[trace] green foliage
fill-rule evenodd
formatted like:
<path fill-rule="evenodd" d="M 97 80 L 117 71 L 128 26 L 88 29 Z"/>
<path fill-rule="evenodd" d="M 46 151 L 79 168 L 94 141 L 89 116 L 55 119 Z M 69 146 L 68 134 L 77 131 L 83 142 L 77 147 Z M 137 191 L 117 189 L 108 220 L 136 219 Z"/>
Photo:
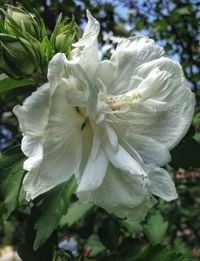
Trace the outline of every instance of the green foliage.
<path fill-rule="evenodd" d="M 62 14 L 60 14 L 56 22 L 55 28 L 51 36 L 50 41 L 56 52 L 61 52 L 65 53 L 68 58 L 70 58 L 71 44 L 72 43 L 75 41 L 80 38 L 80 31 L 78 27 L 75 22 L 74 18 L 72 18 L 72 21 L 68 24 L 65 23 L 62 19 Z"/>
<path fill-rule="evenodd" d="M 35 85 L 35 84 L 34 80 L 30 79 L 24 79 L 18 80 L 10 78 L 5 78 L 1 80 L 0 81 L 0 94 L 4 92 L 10 91 L 17 88 L 26 86 Z"/>
<path fill-rule="evenodd" d="M 24 174 L 24 172 L 22 168 L 23 160 L 24 157 L 19 148 L 20 147 L 14 147 L 1 155 L 0 162 L 0 196 L 1 200 L 0 207 L 0 213 L 6 217 L 8 217 L 15 208 L 17 207 L 19 195 Z"/>
<path fill-rule="evenodd" d="M 129 234 L 134 235 L 139 233 L 143 231 L 143 228 L 140 222 L 128 220 L 126 219 L 127 220 L 123 220 L 122 223 L 123 227 L 127 230 Z"/>
<path fill-rule="evenodd" d="M 74 203 L 69 207 L 67 214 L 62 217 L 59 224 L 62 227 L 68 225 L 66 226 L 71 226 L 73 225 L 81 219 L 90 211 L 93 206 L 92 204 L 86 203 L 88 204 L 83 204 L 78 201 Z"/>
<path fill-rule="evenodd" d="M 146 260 L 151 261 L 161 261 L 159 260 L 165 261 L 169 261 L 173 260 L 180 261 L 189 261 L 188 259 L 182 256 L 170 251 L 166 248 L 159 245 L 155 246 L 147 245 L 134 259 L 133 257 L 132 261 L 142 261 Z"/>
<path fill-rule="evenodd" d="M 26 238 L 24 242 L 25 243 L 18 244 L 18 246 L 17 250 L 19 254 L 23 261 L 30 261 L 47 260 L 51 260 L 53 255 L 53 250 L 56 245 L 57 241 L 57 238 L 54 232 L 43 245 L 38 251 L 33 250 L 33 244 L 35 236 L 34 223 L 36 218 L 38 214 L 35 210 L 32 210 L 31 216 L 29 217 L 29 221 L 26 227 Z"/>
<path fill-rule="evenodd" d="M 73 18 L 71 22 L 62 21 L 62 15 L 60 15 L 55 26 L 54 30 L 49 37 L 43 21 L 37 10 L 33 8 L 27 3 L 28 10 L 33 14 L 35 14 L 35 17 L 28 12 L 21 8 L 19 8 L 8 5 L 6 12 L 4 9 L 0 9 L 4 16 L 4 22 L 0 22 L 0 50 L 1 54 L 0 59 L 0 69 L 12 78 L 24 78 L 31 77 L 39 84 L 40 84 L 46 81 L 47 67 L 49 62 L 57 52 L 64 52 L 68 58 L 69 57 L 73 42 L 77 41 L 79 34 L 79 30 Z"/>
<path fill-rule="evenodd" d="M 164 221 L 163 217 L 159 211 L 158 211 L 154 213 L 156 214 L 151 215 L 148 221 L 144 226 L 144 230 L 150 242 L 154 245 L 162 243 L 166 235 L 166 233 L 168 226 L 168 222 L 166 221 Z"/>
<path fill-rule="evenodd" d="M 74 191 L 76 187 L 76 183 L 74 178 L 71 178 L 68 182 L 60 184 L 55 188 L 43 196 L 41 205 L 39 207 L 41 213 L 35 224 L 35 229 L 37 230 L 36 235 L 36 237 L 34 243 L 34 250 L 37 250 L 49 237 L 52 233 L 57 227 L 62 216 L 66 213 L 71 196 Z"/>
<path fill-rule="evenodd" d="M 178 253 L 182 254 L 184 256 L 192 259 L 192 252 L 191 250 L 182 239 L 179 238 L 175 240 L 174 245 L 175 252 Z"/>

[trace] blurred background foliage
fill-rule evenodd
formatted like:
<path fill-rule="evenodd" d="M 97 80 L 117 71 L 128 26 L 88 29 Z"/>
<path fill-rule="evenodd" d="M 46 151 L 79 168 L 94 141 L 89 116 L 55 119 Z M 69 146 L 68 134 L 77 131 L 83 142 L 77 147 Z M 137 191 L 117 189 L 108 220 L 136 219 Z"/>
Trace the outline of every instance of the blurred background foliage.
<path fill-rule="evenodd" d="M 1 93 L 2 86 L 0 86 L 0 147 L 3 151 L 0 163 L 0 244 L 2 248 L 7 245 L 11 245 L 18 250 L 20 256 L 24 261 L 45 260 L 128 260 L 169 261 L 200 260 L 200 123 L 200 59 L 199 48 L 200 26 L 200 2 L 196 0 L 123 0 L 106 1 L 102 0 L 95 1 L 89 0 L 63 0 L 13 1 L 0 0 L 0 7 L 5 8 L 5 3 L 20 7 L 23 5 L 28 10 L 35 8 L 44 20 L 46 31 L 40 40 L 51 35 L 55 28 L 56 20 L 61 12 L 66 23 L 71 21 L 71 30 L 77 33 L 69 40 L 68 45 L 60 47 L 54 46 L 53 52 L 47 55 L 44 51 L 45 62 L 42 66 L 42 70 L 33 70 L 30 75 L 21 74 L 20 79 L 28 78 L 29 82 L 24 82 L 25 87 Z M 61 49 L 68 55 L 70 51 L 69 46 L 78 38 L 80 33 L 72 19 L 73 16 L 77 24 L 83 29 L 86 23 L 86 9 L 89 9 L 101 24 L 101 32 L 99 38 L 100 57 L 109 57 L 109 56 L 120 37 L 127 37 L 133 35 L 137 32 L 152 38 L 160 45 L 164 47 L 167 56 L 181 63 L 192 90 L 196 97 L 196 107 L 192 125 L 187 134 L 176 148 L 171 151 L 172 161 L 167 167 L 168 171 L 172 173 L 180 198 L 176 201 L 169 204 L 159 199 L 159 204 L 151 210 L 144 222 L 133 222 L 129 220 L 121 220 L 99 208 L 88 205 L 81 205 L 72 193 L 76 185 L 73 180 L 58 186 L 51 191 L 36 199 L 31 206 L 24 200 L 24 193 L 21 184 L 24 173 L 22 169 L 23 156 L 20 151 L 19 147 L 21 136 L 16 118 L 12 115 L 12 108 L 23 101 L 37 86 L 45 80 L 46 68 L 49 60 L 55 52 Z M 43 46 L 48 49 L 48 41 L 45 40 Z M 1 22 L 5 16 L 1 13 Z M 16 65 L 20 68 L 20 59 Z M 13 145 L 12 149 L 6 149 Z M 67 205 L 70 206 L 67 212 Z"/>

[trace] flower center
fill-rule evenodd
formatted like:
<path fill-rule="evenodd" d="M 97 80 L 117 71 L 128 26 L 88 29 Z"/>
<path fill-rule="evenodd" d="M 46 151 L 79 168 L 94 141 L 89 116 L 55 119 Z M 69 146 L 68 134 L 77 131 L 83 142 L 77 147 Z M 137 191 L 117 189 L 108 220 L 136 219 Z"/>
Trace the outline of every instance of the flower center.
<path fill-rule="evenodd" d="M 136 91 L 132 92 L 128 94 L 125 94 L 117 96 L 113 96 L 113 97 L 106 98 L 106 102 L 109 106 L 113 112 L 114 111 L 124 109 L 130 107 L 132 107 L 135 102 L 142 97 L 140 93 Z"/>

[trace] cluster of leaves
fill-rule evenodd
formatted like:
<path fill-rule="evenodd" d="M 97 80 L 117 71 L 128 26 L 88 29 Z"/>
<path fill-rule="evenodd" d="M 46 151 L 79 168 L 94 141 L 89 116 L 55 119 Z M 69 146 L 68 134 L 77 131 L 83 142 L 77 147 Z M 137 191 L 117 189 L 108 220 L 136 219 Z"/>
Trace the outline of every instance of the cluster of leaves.
<path fill-rule="evenodd" d="M 15 87 L 34 84 L 34 83 L 39 84 L 46 81 L 47 69 L 48 63 L 57 52 L 63 52 L 69 58 L 72 45 L 79 37 L 79 30 L 74 19 L 67 23 L 62 18 L 62 14 L 59 15 L 53 32 L 48 36 L 44 23 L 36 9 L 29 8 L 29 12 L 20 8 L 9 5 L 8 4 L 6 12 L 2 7 L 0 10 L 4 17 L 2 21 L 0 21 L 0 50 L 1 54 L 0 59 L 0 69 L 12 78 L 19 79 L 23 79 L 23 82 L 6 79 L 1 82 L 1 91 Z M 26 78 L 30 78 L 35 81 L 25 81 Z"/>
<path fill-rule="evenodd" d="M 128 260 L 136 261 L 145 260 L 156 261 L 160 260 L 167 261 L 173 260 L 177 261 L 196 260 L 193 253 L 198 244 L 200 236 L 200 220 L 198 211 L 200 191 L 198 185 L 199 178 L 193 176 L 175 180 L 179 195 L 179 201 L 170 204 L 160 201 L 156 208 L 152 209 L 146 220 L 140 223 L 127 220 L 121 220 L 107 213 L 101 209 L 88 204 L 84 205 L 80 204 L 73 194 L 77 185 L 74 179 L 60 185 L 37 198 L 31 203 L 26 201 L 22 185 L 24 174 L 22 167 L 24 157 L 20 150 L 19 145 L 2 153 L 0 160 L 0 236 L 1 245 L 15 245 L 23 261 L 48 260 L 56 261 L 67 260 Z M 118 6 L 122 5 L 121 1 L 116 0 L 111 3 L 99 0 L 95 2 L 89 0 L 77 1 L 31 1 L 21 1 L 28 11 L 7 7 L 12 11 L 19 13 L 26 18 L 23 22 L 13 19 L 11 13 L 2 10 L 2 19 L 0 23 L 0 35 L 1 49 L 0 67 L 10 76 L 0 80 L 1 125 L 0 130 L 6 129 L 4 139 L 8 140 L 8 130 L 12 137 L 7 145 L 14 145 L 19 144 L 20 135 L 17 131 L 18 126 L 16 121 L 10 113 L 15 104 L 20 103 L 39 84 L 45 81 L 48 62 L 56 52 L 61 51 L 69 57 L 73 42 L 79 38 L 79 31 L 73 19 L 70 23 L 63 21 L 61 15 L 55 22 L 61 10 L 64 17 L 72 17 L 73 13 L 79 25 L 85 17 L 85 7 L 89 8 L 102 25 L 102 32 L 100 38 L 103 42 L 103 33 L 113 31 L 116 36 L 127 36 L 136 31 L 147 33 L 163 44 L 168 55 L 179 54 L 177 59 L 182 62 L 185 71 L 195 92 L 198 102 L 200 94 L 197 84 L 198 71 L 197 67 L 197 37 L 195 33 L 197 25 L 197 11 L 195 1 L 125 1 L 122 6 L 130 10 L 126 17 L 116 11 Z M 175 172 L 174 169 L 183 168 L 199 168 L 200 148 L 200 108 L 197 102 L 193 125 L 178 147 L 172 151 L 172 161 L 169 166 L 169 171 Z M 25 71 L 18 73 L 19 65 L 22 60 L 31 63 L 31 71 L 25 72 L 29 65 L 24 66 Z M 74 239 L 78 246 L 73 255 L 69 244 L 70 239 Z M 13 47 L 17 42 L 17 47 L 12 54 L 7 50 L 9 46 Z M 12 62 L 19 50 L 23 57 Z M 5 56 L 9 66 L 2 65 L 2 60 Z M 47 26 L 46 28 L 37 10 L 39 9 Z M 58 248 L 64 240 L 67 242 L 63 248 Z M 127 31 L 127 23 L 131 27 L 131 31 Z M 26 29 L 27 21 L 30 30 Z M 3 6 L 5 1 L 0 2 Z M 6 1 L 10 3 L 14 1 Z"/>

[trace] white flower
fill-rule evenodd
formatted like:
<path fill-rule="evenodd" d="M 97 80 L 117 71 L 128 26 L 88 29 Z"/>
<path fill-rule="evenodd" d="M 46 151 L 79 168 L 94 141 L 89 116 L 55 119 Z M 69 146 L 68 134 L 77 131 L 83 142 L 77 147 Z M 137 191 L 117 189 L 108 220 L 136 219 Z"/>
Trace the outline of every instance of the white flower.
<path fill-rule="evenodd" d="M 14 111 L 18 118 L 24 136 L 22 142 L 22 150 L 28 158 L 24 163 L 24 169 L 29 171 L 24 180 L 24 187 L 27 193 L 27 198 L 32 199 L 65 181 L 75 174 L 78 183 L 77 194 L 82 202 L 91 202 L 121 217 L 127 217 L 141 220 L 156 202 L 152 194 L 169 201 L 177 198 L 175 187 L 170 175 L 161 167 L 171 160 L 169 151 L 179 142 L 189 128 L 194 108 L 194 96 L 188 87 L 181 68 L 179 64 L 163 57 L 163 49 L 155 44 L 153 40 L 139 36 L 123 40 L 117 47 L 110 60 L 98 61 L 97 38 L 99 31 L 99 24 L 87 11 L 88 23 L 82 38 L 75 44 L 70 61 L 61 53 L 56 54 L 48 66 L 48 82 L 36 90 L 31 96 L 27 98 L 22 106 L 15 106 Z"/>

